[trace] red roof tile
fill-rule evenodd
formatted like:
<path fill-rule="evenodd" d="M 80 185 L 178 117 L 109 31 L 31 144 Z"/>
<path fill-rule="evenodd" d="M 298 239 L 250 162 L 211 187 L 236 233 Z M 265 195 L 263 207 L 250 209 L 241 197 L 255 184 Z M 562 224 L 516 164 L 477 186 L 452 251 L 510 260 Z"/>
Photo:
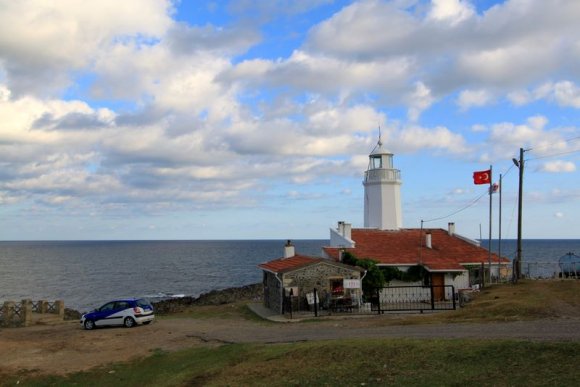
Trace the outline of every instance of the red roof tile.
<path fill-rule="evenodd" d="M 261 268 L 275 273 L 288 271 L 292 270 L 322 261 L 322 258 L 316 258 L 305 256 L 299 255 L 295 255 L 288 258 L 281 258 L 264 263 L 257 266 Z"/>
<path fill-rule="evenodd" d="M 345 249 L 359 258 L 370 258 L 384 265 L 402 266 L 422 264 L 432 271 L 455 271 L 465 269 L 461 264 L 473 264 L 488 263 L 489 256 L 488 250 L 468 242 L 456 236 L 449 235 L 447 231 L 442 229 L 421 230 L 417 229 L 404 229 L 393 231 L 370 229 L 353 229 L 351 239 L 355 241 L 355 248 Z M 341 249 L 337 248 L 325 247 L 324 250 L 328 256 L 337 260 Z M 432 248 L 425 247 L 425 235 L 428 230 L 431 234 Z M 491 254 L 491 263 L 498 263 L 499 257 L 495 254 Z M 506 263 L 510 261 L 502 258 L 501 263 Z"/>

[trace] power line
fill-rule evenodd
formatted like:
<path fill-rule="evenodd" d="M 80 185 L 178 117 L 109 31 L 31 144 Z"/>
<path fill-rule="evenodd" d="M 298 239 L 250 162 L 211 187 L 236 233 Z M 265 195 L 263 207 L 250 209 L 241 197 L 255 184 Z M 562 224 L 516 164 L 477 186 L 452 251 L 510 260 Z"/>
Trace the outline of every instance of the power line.
<path fill-rule="evenodd" d="M 540 156 L 532 158 L 527 159 L 526 161 L 530 161 L 547 158 L 559 156 L 580 152 L 580 149 L 576 149 L 576 150 L 565 152 L 548 155 L 544 156 Z"/>
<path fill-rule="evenodd" d="M 482 194 L 467 205 L 460 209 L 448 215 L 441 217 L 428 220 L 422 220 L 423 223 L 435 221 L 444 219 L 452 216 L 467 209 L 477 203 L 487 192 L 487 189 L 486 192 L 482 193 Z"/>
<path fill-rule="evenodd" d="M 576 149 L 571 151 L 559 153 L 552 154 L 544 156 L 535 157 L 535 158 L 526 159 L 526 161 L 528 161 L 540 159 L 553 157 L 570 154 L 578 152 L 580 152 L 580 149 Z M 562 141 L 567 143 L 573 141 L 580 139 L 580 136 L 575 136 L 577 137 L 573 137 L 563 140 Z M 544 145 L 540 147 L 540 149 L 548 147 L 548 145 Z M 529 148 L 528 151 L 534 150 L 534 148 Z M 537 146 L 535 149 L 538 150 Z"/>
<path fill-rule="evenodd" d="M 440 217 L 427 220 L 422 220 L 423 223 L 436 221 L 448 218 L 469 208 L 476 204 L 487 192 L 489 190 L 487 190 L 484 192 L 479 196 L 473 200 L 467 205 L 445 216 Z M 513 164 L 501 175 L 505 178 L 507 176 L 514 166 Z M 502 189 L 502 187 L 499 188 Z"/>

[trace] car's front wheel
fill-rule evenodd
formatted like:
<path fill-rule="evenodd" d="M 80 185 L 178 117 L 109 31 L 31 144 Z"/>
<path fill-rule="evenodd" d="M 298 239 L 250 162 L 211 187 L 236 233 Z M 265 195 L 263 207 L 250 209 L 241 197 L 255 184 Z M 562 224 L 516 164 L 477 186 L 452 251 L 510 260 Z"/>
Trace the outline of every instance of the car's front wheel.
<path fill-rule="evenodd" d="M 133 327 L 136 324 L 134 319 L 130 317 L 126 317 L 124 321 L 124 326 L 128 328 L 129 328 Z"/>
<path fill-rule="evenodd" d="M 87 330 L 91 330 L 95 328 L 95 322 L 89 319 L 84 322 L 84 328 Z"/>

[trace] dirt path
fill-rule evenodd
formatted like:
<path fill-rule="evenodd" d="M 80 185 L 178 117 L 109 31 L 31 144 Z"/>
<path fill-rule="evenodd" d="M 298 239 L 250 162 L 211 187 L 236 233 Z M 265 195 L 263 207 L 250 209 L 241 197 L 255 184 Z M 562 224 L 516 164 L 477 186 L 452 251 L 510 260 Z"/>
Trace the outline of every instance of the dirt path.
<path fill-rule="evenodd" d="M 352 338 L 384 337 L 389 338 L 440 338 L 515 339 L 564 341 L 580 341 L 580 319 L 576 318 L 485 324 L 444 324 L 422 325 L 376 326 L 376 317 L 371 319 L 331 320 L 318 323 L 288 324 L 267 324 L 244 320 L 171 318 L 158 320 L 153 324 L 130 329 L 120 328 L 109 328 L 86 331 L 82 330 L 77 322 L 70 322 L 57 325 L 0 330 L 0 375 L 26 369 L 42 373 L 64 374 L 114 362 L 125 361 L 138 357 L 145 356 L 158 349 L 171 351 L 198 345 L 211 345 L 234 342 L 254 342 L 265 343 Z"/>

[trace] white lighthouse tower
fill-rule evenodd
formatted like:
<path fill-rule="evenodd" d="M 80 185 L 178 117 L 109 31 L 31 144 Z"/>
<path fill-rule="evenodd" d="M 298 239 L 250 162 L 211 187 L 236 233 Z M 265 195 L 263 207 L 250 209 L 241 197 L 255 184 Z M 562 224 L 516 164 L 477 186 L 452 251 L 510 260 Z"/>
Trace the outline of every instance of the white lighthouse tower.
<path fill-rule="evenodd" d="M 379 140 L 376 146 L 369 156 L 369 164 L 363 181 L 364 189 L 364 227 L 371 228 L 376 228 L 382 230 L 399 230 L 402 226 L 402 213 L 400 188 L 402 183 L 399 170 L 393 168 L 393 154 L 385 150 L 379 135 Z"/>

